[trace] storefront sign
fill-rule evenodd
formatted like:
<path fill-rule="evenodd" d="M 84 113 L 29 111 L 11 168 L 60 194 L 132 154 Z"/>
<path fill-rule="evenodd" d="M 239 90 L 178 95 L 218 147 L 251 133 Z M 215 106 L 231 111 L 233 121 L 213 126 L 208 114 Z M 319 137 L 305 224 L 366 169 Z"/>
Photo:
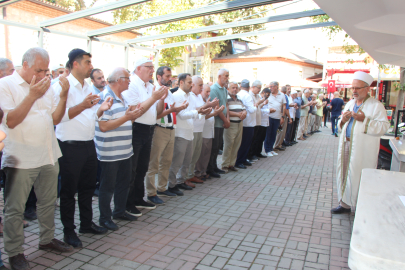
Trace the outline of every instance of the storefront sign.
<path fill-rule="evenodd" d="M 374 67 L 370 70 L 370 74 L 376 81 L 378 78 L 379 73 L 378 75 L 379 69 L 380 71 L 380 80 L 400 80 L 400 67 L 392 67 L 384 69 L 380 69 L 378 67 Z"/>

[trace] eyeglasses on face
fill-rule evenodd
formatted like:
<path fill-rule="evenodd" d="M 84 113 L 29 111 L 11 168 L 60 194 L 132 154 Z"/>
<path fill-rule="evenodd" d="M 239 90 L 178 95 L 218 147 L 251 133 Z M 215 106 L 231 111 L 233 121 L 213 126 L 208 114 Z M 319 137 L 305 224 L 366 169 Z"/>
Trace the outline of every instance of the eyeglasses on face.
<path fill-rule="evenodd" d="M 143 66 L 141 67 L 145 67 L 151 70 L 155 68 L 154 67 L 153 65 L 151 66 Z"/>
<path fill-rule="evenodd" d="M 362 87 L 351 87 L 350 90 L 353 91 L 357 91 L 364 88 L 368 87 L 369 86 L 366 86 Z"/>
<path fill-rule="evenodd" d="M 130 82 L 130 77 L 118 77 L 121 79 L 128 79 Z"/>

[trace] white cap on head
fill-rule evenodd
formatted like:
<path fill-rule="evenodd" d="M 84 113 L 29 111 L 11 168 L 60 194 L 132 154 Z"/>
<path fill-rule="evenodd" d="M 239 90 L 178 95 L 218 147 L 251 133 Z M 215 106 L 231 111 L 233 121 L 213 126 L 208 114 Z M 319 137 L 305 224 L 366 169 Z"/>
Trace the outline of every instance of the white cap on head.
<path fill-rule="evenodd" d="M 52 71 L 55 71 L 61 68 L 65 69 L 63 68 L 66 68 L 61 64 L 56 64 L 58 65 L 54 65 L 52 68 Z"/>
<path fill-rule="evenodd" d="M 297 91 L 295 90 L 291 90 L 291 95 L 296 94 L 297 94 Z"/>
<path fill-rule="evenodd" d="M 353 80 L 355 79 L 360 80 L 368 84 L 369 85 L 371 85 L 374 80 L 372 76 L 368 73 L 366 73 L 362 71 L 359 71 L 355 72 L 353 76 Z"/>
<path fill-rule="evenodd" d="M 134 71 L 137 67 L 149 62 L 152 63 L 152 60 L 149 59 L 145 57 L 142 57 L 138 59 L 134 62 Z"/>

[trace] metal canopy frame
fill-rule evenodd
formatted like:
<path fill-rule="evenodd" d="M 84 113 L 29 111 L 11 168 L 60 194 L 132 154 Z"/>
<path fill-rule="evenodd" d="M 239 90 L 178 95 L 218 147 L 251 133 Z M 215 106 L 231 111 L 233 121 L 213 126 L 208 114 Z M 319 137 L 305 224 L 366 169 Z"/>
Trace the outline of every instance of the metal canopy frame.
<path fill-rule="evenodd" d="M 22 0 L 10 0 L 0 3 L 0 8 L 5 7 L 8 5 L 21 1 Z"/>
<path fill-rule="evenodd" d="M 82 18 L 101 13 L 114 10 L 125 7 L 146 2 L 152 0 L 121 0 L 115 2 L 109 3 L 104 5 L 83 10 L 78 11 L 68 14 L 40 22 L 39 25 L 41 27 L 46 27 L 63 23 Z"/>
<path fill-rule="evenodd" d="M 88 36 L 99 36 L 108 35 L 125 31 L 136 28 L 140 28 L 172 22 L 177 21 L 209 15 L 232 11 L 240 9 L 278 3 L 280 2 L 291 1 L 289 0 L 235 0 L 233 1 L 205 6 L 199 8 L 182 11 L 164 15 L 136 21 L 104 28 L 90 31 L 88 32 Z"/>
<path fill-rule="evenodd" d="M 236 27 L 266 23 L 300 18 L 326 14 L 323 10 L 319 9 L 314 10 L 280 15 L 254 19 L 241 21 L 235 21 L 235 22 L 198 28 L 168 33 L 158 35 L 148 36 L 132 39 L 125 41 L 128 43 L 140 43 L 149 41 L 154 40 L 163 39 L 172 37 L 206 32 L 219 30 Z"/>
<path fill-rule="evenodd" d="M 337 25 L 335 22 L 326 22 L 324 23 L 308 24 L 304 25 L 292 26 L 283 28 L 271 29 L 267 30 L 255 31 L 243 33 L 224 36 L 213 37 L 209 38 L 193 40 L 189 41 L 161 45 L 154 47 L 159 50 L 170 48 L 195 44 L 200 44 L 213 42 L 245 37 L 252 36 L 261 35 L 271 33 L 291 31 L 307 29 L 322 27 L 327 27 Z"/>

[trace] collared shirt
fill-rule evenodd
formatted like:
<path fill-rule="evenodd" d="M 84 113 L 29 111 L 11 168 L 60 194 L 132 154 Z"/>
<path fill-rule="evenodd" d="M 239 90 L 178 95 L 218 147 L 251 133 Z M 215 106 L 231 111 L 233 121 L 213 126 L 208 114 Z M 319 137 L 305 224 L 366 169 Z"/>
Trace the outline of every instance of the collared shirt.
<path fill-rule="evenodd" d="M 94 91 L 93 94 L 99 94 L 102 92 L 96 87 L 95 86 L 93 83 L 92 87 Z M 107 87 L 104 87 L 104 91 L 106 88 Z"/>
<path fill-rule="evenodd" d="M 190 98 L 192 99 L 194 104 L 196 108 L 200 108 L 200 107 L 204 106 L 205 103 L 200 93 L 198 96 L 196 95 L 192 92 L 190 92 Z M 193 123 L 194 127 L 193 132 L 203 132 L 205 120 L 205 117 L 201 117 L 200 119 L 197 119 L 193 121 Z"/>
<path fill-rule="evenodd" d="M 216 97 L 219 101 L 219 106 L 224 106 L 224 109 L 222 113 L 226 116 L 227 114 L 227 106 L 226 104 L 228 92 L 227 92 L 226 88 L 222 87 L 217 83 L 216 83 L 211 86 L 210 99 L 211 100 L 212 100 Z M 215 116 L 215 127 L 223 128 L 223 122 L 220 118 L 219 116 Z"/>
<path fill-rule="evenodd" d="M 210 139 L 214 138 L 214 130 L 215 118 L 213 117 L 209 117 L 211 118 L 206 119 L 204 125 L 202 137 L 206 139 Z M 210 111 L 213 112 L 214 110 Z"/>
<path fill-rule="evenodd" d="M 260 111 L 261 111 L 261 126 L 265 127 L 269 126 L 269 119 L 270 109 L 269 104 L 264 104 L 266 105 L 263 105 Z"/>
<path fill-rule="evenodd" d="M 286 108 L 288 111 L 290 107 L 289 106 L 289 100 L 287 95 L 285 94 L 284 93 L 286 100 Z"/>
<path fill-rule="evenodd" d="M 2 128 L 7 136 L 4 141 L 5 145 L 3 152 L 1 168 L 7 167 L 23 169 L 30 169 L 56 163 L 61 156 L 61 152 L 55 136 L 52 114 L 57 108 L 58 103 L 51 86 L 48 90 L 42 97 L 36 100 L 23 121 L 13 129 L 9 129 L 7 125 L 7 117 L 9 112 L 17 107 L 29 93 L 29 89 L 30 85 L 20 76 L 18 72 L 15 72 L 11 75 L 0 79 L 0 106 L 4 113 Z"/>
<path fill-rule="evenodd" d="M 242 101 L 236 95 L 236 100 L 234 100 L 229 94 L 227 100 L 229 108 L 228 108 L 230 112 L 240 112 L 245 110 L 245 108 Z M 230 117 L 230 121 L 232 122 L 236 122 L 238 123 L 242 121 L 239 117 Z"/>
<path fill-rule="evenodd" d="M 271 108 L 277 110 L 274 112 L 269 114 L 269 117 L 273 119 L 281 119 L 282 115 L 282 110 L 283 104 L 286 104 L 286 99 L 283 93 L 279 91 L 278 92 L 276 96 L 275 96 L 272 94 L 271 93 L 268 99 L 269 109 Z"/>
<path fill-rule="evenodd" d="M 245 90 L 240 90 L 237 95 L 238 97 L 243 103 L 247 112 L 247 116 L 246 117 L 243 121 L 243 126 L 246 127 L 252 127 L 256 126 L 256 114 L 257 108 L 254 104 L 252 96 Z"/>
<path fill-rule="evenodd" d="M 56 125 L 56 137 L 61 141 L 66 141 L 70 140 L 79 141 L 89 141 L 94 139 L 96 114 L 98 106 L 94 106 L 83 111 L 78 115 L 72 119 L 69 119 L 68 113 L 69 109 L 79 104 L 90 94 L 92 94 L 92 89 L 85 80 L 83 87 L 80 82 L 71 74 L 67 78 L 70 85 L 66 106 L 65 114 L 60 124 Z M 58 98 L 61 91 L 61 85 L 55 85 L 54 89 L 55 94 Z"/>
<path fill-rule="evenodd" d="M 100 93 L 100 103 L 104 102 L 110 96 L 113 100 L 113 104 L 111 108 L 103 113 L 101 117 L 96 123 L 94 140 L 98 159 L 101 161 L 109 162 L 127 159 L 133 155 L 132 138 L 132 120 L 127 121 L 118 128 L 104 132 L 100 131 L 99 125 L 99 121 L 108 121 L 117 119 L 124 116 L 128 107 L 125 103 L 125 100 L 122 100 L 107 86 L 105 90 Z"/>
<path fill-rule="evenodd" d="M 173 112 L 161 118 L 156 120 L 157 125 L 164 127 L 174 127 L 175 129 L 177 123 L 176 114 L 177 113 Z M 168 90 L 168 94 L 164 101 L 164 111 L 170 109 L 173 105 L 174 101 L 173 100 L 173 94 L 169 91 Z M 158 89 L 163 86 L 157 85 L 156 86 L 157 91 Z M 177 106 L 180 106 L 182 104 L 177 104 Z"/>
<path fill-rule="evenodd" d="M 319 107 L 321 108 L 313 108 L 317 110 L 316 113 L 317 116 L 321 116 L 322 118 L 323 114 L 323 106 Z M 322 99 L 321 101 L 319 98 L 316 100 L 318 104 L 316 105 L 320 106 L 318 105 L 323 105 Z"/>
<path fill-rule="evenodd" d="M 145 101 L 152 96 L 154 86 L 149 82 L 145 82 L 140 79 L 135 73 L 131 77 L 131 82 L 129 86 L 129 89 L 121 93 L 121 94 L 128 103 L 130 105 L 137 105 Z M 155 125 L 157 117 L 156 104 L 157 106 L 158 101 L 156 101 L 143 115 L 135 120 L 135 122 L 147 125 Z"/>
<path fill-rule="evenodd" d="M 290 118 L 293 119 L 295 118 L 295 111 L 296 109 L 292 106 L 288 108 L 290 109 L 289 110 Z M 288 103 L 292 105 L 294 102 L 292 98 L 292 97 L 287 95 L 287 97 Z"/>
<path fill-rule="evenodd" d="M 351 137 L 352 124 L 353 126 L 354 119 L 355 118 L 351 117 L 347 127 L 346 130 L 346 137 L 350 137 L 349 138 Z M 359 105 L 356 104 L 358 103 L 355 103 L 353 109 L 353 110 L 356 114 L 363 103 Z"/>
<path fill-rule="evenodd" d="M 197 110 L 195 105 L 193 101 L 190 97 L 190 93 L 185 93 L 180 87 L 173 95 L 173 99 L 176 104 L 182 104 L 186 99 L 189 104 L 187 108 L 181 111 L 177 115 L 177 126 L 175 132 L 175 137 L 179 137 L 183 138 L 187 140 L 193 140 L 193 130 L 194 128 L 193 121 L 200 118 Z"/>
<path fill-rule="evenodd" d="M 52 80 L 51 79 L 51 83 L 52 87 L 55 83 L 59 82 L 60 78 L 59 75 L 58 77 Z"/>
<path fill-rule="evenodd" d="M 309 106 L 308 106 L 304 108 L 301 108 L 301 117 L 303 117 L 304 115 L 304 117 L 308 116 Z M 302 97 L 302 105 L 304 105 L 308 104 L 309 101 L 308 100 L 305 96 L 304 94 Z"/>
<path fill-rule="evenodd" d="M 301 114 L 302 98 L 300 97 L 298 97 L 294 99 L 294 103 L 296 103 L 298 107 L 298 109 L 296 109 L 295 115 L 296 116 L 294 117 L 299 119 L 301 115 Z"/>
<path fill-rule="evenodd" d="M 256 126 L 260 126 L 261 124 L 261 110 L 262 109 L 258 108 L 256 110 Z M 256 104 L 261 100 L 261 96 L 259 94 L 255 95 L 252 91 L 249 91 L 249 93 L 251 96 L 253 100 L 253 103 Z"/>

